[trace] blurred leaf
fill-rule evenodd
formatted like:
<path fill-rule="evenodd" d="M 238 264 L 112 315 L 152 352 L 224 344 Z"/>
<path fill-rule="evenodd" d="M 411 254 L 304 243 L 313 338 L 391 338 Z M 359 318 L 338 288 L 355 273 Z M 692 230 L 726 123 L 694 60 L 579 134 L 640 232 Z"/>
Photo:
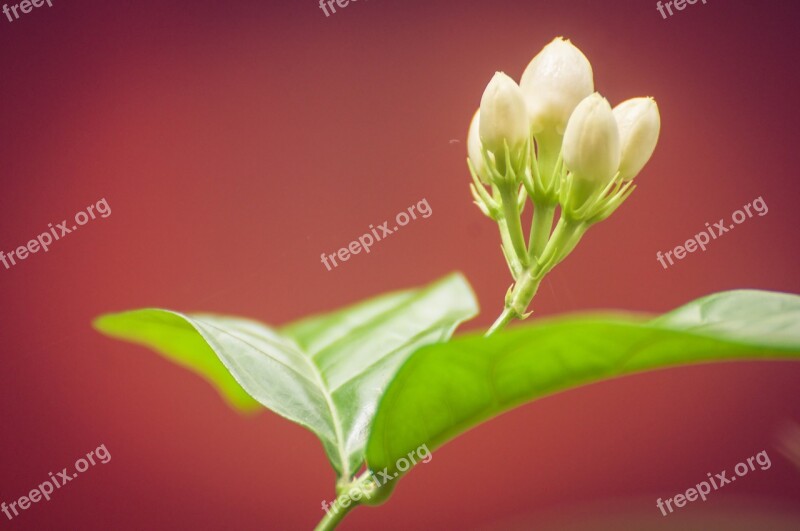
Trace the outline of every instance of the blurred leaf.
<path fill-rule="evenodd" d="M 372 470 L 388 469 L 389 473 L 399 472 L 395 466 L 397 460 L 425 443 L 432 450 L 485 421 L 526 402 L 571 388 L 636 372 L 695 363 L 732 360 L 785 359 L 800 360 L 800 296 L 758 291 L 731 291 L 700 299 L 650 322 L 631 315 L 569 316 L 518 327 L 485 338 L 474 335 L 457 338 L 448 343 L 425 347 L 410 357 L 392 381 L 379 405 L 367 447 L 367 462 Z"/>
<path fill-rule="evenodd" d="M 461 275 L 453 274 L 425 288 L 387 295 L 326 315 L 306 319 L 277 331 L 255 321 L 240 318 L 198 314 L 186 315 L 165 310 L 147 309 L 103 316 L 95 321 L 95 327 L 107 335 L 151 347 L 168 358 L 194 370 L 210 380 L 233 405 L 246 410 L 258 403 L 311 430 L 320 438 L 335 469 L 343 476 L 351 476 L 364 460 L 364 447 L 378 399 L 401 364 L 419 347 L 448 339 L 458 324 L 477 314 L 477 305 L 469 285 Z"/>

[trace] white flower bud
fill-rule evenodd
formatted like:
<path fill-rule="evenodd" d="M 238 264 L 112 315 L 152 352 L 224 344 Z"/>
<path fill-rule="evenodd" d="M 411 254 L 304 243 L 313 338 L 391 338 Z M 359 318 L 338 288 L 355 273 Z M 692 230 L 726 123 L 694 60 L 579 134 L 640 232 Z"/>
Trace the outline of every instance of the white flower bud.
<path fill-rule="evenodd" d="M 505 152 L 504 141 L 508 143 L 509 148 L 513 150 L 519 147 L 526 142 L 529 136 L 529 129 L 526 108 L 522 93 L 516 82 L 504 73 L 497 72 L 487 86 L 481 99 L 479 129 L 480 139 L 486 149 L 501 157 Z"/>
<path fill-rule="evenodd" d="M 467 146 L 468 157 L 472 163 L 475 170 L 481 181 L 486 184 L 488 183 L 488 178 L 482 154 L 482 145 L 479 134 L 480 120 L 480 108 L 475 113 L 471 122 L 468 133 Z"/>
<path fill-rule="evenodd" d="M 660 116 L 657 104 L 653 98 L 641 97 L 627 100 L 619 104 L 612 110 L 619 129 L 621 146 L 621 158 L 619 170 L 623 180 L 632 180 L 643 168 L 654 152 L 660 132 Z"/>
<path fill-rule="evenodd" d="M 582 52 L 569 41 L 560 37 L 555 39 L 540 51 L 528 65 L 522 76 L 520 85 L 525 98 L 534 135 L 539 133 L 563 135 L 570 116 L 578 104 L 585 98 L 594 92 L 593 74 L 591 64 Z"/>
<path fill-rule="evenodd" d="M 590 182 L 595 186 L 604 186 L 609 183 L 618 170 L 620 161 L 620 140 L 618 127 L 609 102 L 598 93 L 594 93 L 580 102 L 569 119 L 564 136 L 563 147 L 563 159 L 565 164 L 577 179 Z"/>

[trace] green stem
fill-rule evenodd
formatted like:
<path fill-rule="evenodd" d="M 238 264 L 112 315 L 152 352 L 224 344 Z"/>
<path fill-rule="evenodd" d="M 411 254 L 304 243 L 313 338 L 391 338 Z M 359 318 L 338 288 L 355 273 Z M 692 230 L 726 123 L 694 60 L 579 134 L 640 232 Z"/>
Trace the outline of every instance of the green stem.
<path fill-rule="evenodd" d="M 516 253 L 508 230 L 508 226 L 504 218 L 500 218 L 497 222 L 501 237 L 501 243 L 503 247 L 508 264 L 514 278 L 515 280 L 523 268 Z"/>
<path fill-rule="evenodd" d="M 515 315 L 520 316 L 520 318 L 524 318 L 527 310 L 533 299 L 544 275 L 536 272 L 536 266 L 532 266 L 524 271 L 512 290 L 510 298 L 507 303 Z"/>
<path fill-rule="evenodd" d="M 506 307 L 487 332 L 484 337 L 488 337 L 502 329 L 515 318 L 525 319 L 525 312 L 532 300 L 538 290 L 541 281 L 541 277 L 534 276 L 532 272 L 534 266 L 523 271 L 520 279 L 514 284 L 509 297 L 506 302 Z"/>
<path fill-rule="evenodd" d="M 514 251 L 519 260 L 523 266 L 527 266 L 528 260 L 528 256 L 517 203 L 517 192 L 513 186 L 504 186 L 500 187 L 502 203 L 503 214 Z"/>
<path fill-rule="evenodd" d="M 314 531 L 330 531 L 335 529 L 349 512 L 359 505 L 357 501 L 351 499 L 351 503 L 346 507 L 337 506 L 334 511 L 333 506 L 331 509 L 315 528 Z"/>
<path fill-rule="evenodd" d="M 555 172 L 562 144 L 562 136 L 554 133 L 550 135 L 541 135 L 537 137 L 538 151 L 538 161 L 542 184 L 545 189 L 550 189 L 556 177 Z"/>
<path fill-rule="evenodd" d="M 492 335 L 496 332 L 504 328 L 510 321 L 514 319 L 515 314 L 511 308 L 506 307 L 487 332 L 484 337 L 488 337 Z"/>
<path fill-rule="evenodd" d="M 489 337 L 506 326 L 514 318 L 525 319 L 526 312 L 538 290 L 540 284 L 545 275 L 568 255 L 574 248 L 587 228 L 586 224 L 578 221 L 567 219 L 562 215 L 538 260 L 534 261 L 522 271 L 507 297 L 505 308 L 501 314 L 485 335 L 485 337 Z"/>
<path fill-rule="evenodd" d="M 529 255 L 533 263 L 540 257 L 550 237 L 555 211 L 555 205 L 551 204 L 544 204 L 540 205 L 535 205 L 529 243 Z"/>
<path fill-rule="evenodd" d="M 537 264 L 546 268 L 538 273 L 543 276 L 559 263 L 564 260 L 569 253 L 573 250 L 589 226 L 579 221 L 567 219 L 562 215 L 557 224 L 550 239 L 544 249 Z"/>

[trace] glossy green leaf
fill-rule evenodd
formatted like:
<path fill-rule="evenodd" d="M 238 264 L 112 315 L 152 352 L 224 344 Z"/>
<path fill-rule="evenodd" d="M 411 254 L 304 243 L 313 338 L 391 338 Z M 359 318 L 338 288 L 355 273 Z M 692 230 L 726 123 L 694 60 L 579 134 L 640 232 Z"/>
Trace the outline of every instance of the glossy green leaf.
<path fill-rule="evenodd" d="M 311 430 L 320 438 L 335 469 L 343 476 L 350 477 L 364 460 L 364 447 L 377 403 L 388 382 L 407 358 L 420 347 L 448 339 L 458 324 L 477 314 L 477 305 L 470 287 L 461 275 L 453 274 L 425 288 L 385 295 L 330 314 L 308 318 L 277 331 L 258 322 L 246 319 L 202 314 L 187 315 L 166 310 L 148 309 L 102 316 L 95 323 L 96 328 L 110 336 L 148 346 L 177 362 L 194 370 L 211 381 L 232 404 L 245 410 L 260 404 Z"/>
<path fill-rule="evenodd" d="M 732 360 L 785 359 L 800 360 L 800 296 L 758 291 L 731 291 L 700 299 L 652 321 L 636 316 L 572 316 L 540 321 L 507 330 L 487 338 L 474 335 L 457 338 L 448 343 L 423 348 L 409 359 L 390 384 L 378 408 L 367 447 L 367 461 L 372 471 L 387 468 L 390 473 L 398 472 L 395 465 L 398 459 L 424 444 L 432 450 L 481 423 L 514 407 L 541 397 L 586 384 L 642 371 L 695 363 Z"/>

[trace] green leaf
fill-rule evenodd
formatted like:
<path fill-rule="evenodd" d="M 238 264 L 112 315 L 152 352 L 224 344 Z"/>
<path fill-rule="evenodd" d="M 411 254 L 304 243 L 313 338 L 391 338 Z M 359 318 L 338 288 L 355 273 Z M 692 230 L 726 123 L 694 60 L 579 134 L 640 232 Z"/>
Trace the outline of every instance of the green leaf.
<path fill-rule="evenodd" d="M 95 321 L 95 328 L 108 335 L 151 347 L 168 358 L 194 370 L 212 382 L 233 405 L 246 410 L 260 404 L 314 432 L 322 441 L 331 462 L 342 477 L 350 478 L 364 460 L 364 447 L 377 403 L 387 384 L 405 360 L 420 347 L 448 339 L 459 323 L 477 314 L 477 304 L 467 281 L 459 274 L 453 274 L 425 288 L 385 295 L 330 314 L 305 319 L 277 331 L 255 321 L 240 318 L 198 314 L 187 315 L 160 309 L 148 309 L 102 316 Z"/>
<path fill-rule="evenodd" d="M 393 379 L 379 405 L 367 446 L 366 457 L 370 469 L 402 473 L 394 467 L 397 460 L 424 444 L 432 450 L 488 419 L 531 400 L 590 383 L 642 371 L 695 363 L 732 360 L 787 359 L 800 360 L 800 296 L 758 291 L 731 291 L 700 299 L 652 321 L 630 315 L 567 316 L 510 329 L 486 338 L 474 335 L 458 338 L 448 343 L 425 347 L 411 357 Z"/>
<path fill-rule="evenodd" d="M 194 371 L 216 386 L 221 394 L 233 407 L 246 412 L 259 410 L 263 407 L 243 389 L 226 368 L 203 337 L 191 323 L 191 319 L 183 315 L 165 310 L 147 309 L 113 314 L 106 314 L 96 319 L 92 324 L 97 330 L 111 337 L 125 340 L 151 348 L 177 364 Z"/>

